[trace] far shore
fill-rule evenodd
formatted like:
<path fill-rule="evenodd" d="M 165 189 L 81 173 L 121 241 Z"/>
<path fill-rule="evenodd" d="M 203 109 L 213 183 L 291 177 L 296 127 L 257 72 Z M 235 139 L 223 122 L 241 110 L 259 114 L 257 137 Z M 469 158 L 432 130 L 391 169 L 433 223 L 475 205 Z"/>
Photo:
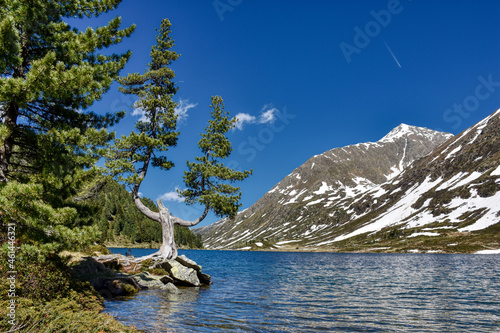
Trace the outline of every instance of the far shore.
<path fill-rule="evenodd" d="M 246 248 L 215 249 L 194 249 L 179 247 L 180 250 L 190 249 L 191 250 L 211 250 L 215 251 L 219 250 L 230 251 L 252 251 L 259 252 L 257 251 L 282 252 L 301 252 L 346 253 L 397 253 L 432 254 L 500 254 L 500 249 L 489 250 L 485 250 L 474 252 L 456 252 L 440 250 L 418 250 L 418 249 L 398 251 L 395 249 L 379 248 L 366 248 L 357 250 L 346 250 L 331 248 L 314 248 L 290 246 L 284 246 L 279 248 L 263 248 L 255 247 L 250 249 Z M 147 249 L 159 249 L 161 245 L 160 243 L 139 243 L 129 244 L 107 243 L 104 245 L 108 248 Z"/>

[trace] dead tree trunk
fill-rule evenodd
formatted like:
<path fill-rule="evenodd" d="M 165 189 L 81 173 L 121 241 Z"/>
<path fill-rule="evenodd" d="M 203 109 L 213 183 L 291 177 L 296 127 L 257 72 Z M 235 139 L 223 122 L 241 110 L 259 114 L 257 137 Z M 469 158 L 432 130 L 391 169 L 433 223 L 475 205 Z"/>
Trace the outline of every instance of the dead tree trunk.
<path fill-rule="evenodd" d="M 169 211 L 164 205 L 160 199 L 157 200 L 157 204 L 159 212 L 154 212 L 143 204 L 139 196 L 139 190 L 141 182 L 146 176 L 151 157 L 151 153 L 149 153 L 146 159 L 139 175 L 140 182 L 139 180 L 133 187 L 132 192 L 134 203 L 140 212 L 150 219 L 161 224 L 162 228 L 162 244 L 159 250 L 151 255 L 142 257 L 143 260 L 148 258 L 169 259 L 175 259 L 177 256 L 177 247 L 174 238 L 174 225 L 177 224 L 189 227 L 196 225 L 205 218 L 209 211 L 209 206 L 207 205 L 202 215 L 197 220 L 191 221 L 186 221 L 172 216 Z"/>
<path fill-rule="evenodd" d="M 162 228 L 162 244 L 158 252 L 159 256 L 164 257 L 168 259 L 175 259 L 177 256 L 177 248 L 174 237 L 174 225 L 172 217 L 169 212 L 168 208 L 165 207 L 160 199 L 158 199 L 157 203 L 160 213 L 160 221 Z"/>
<path fill-rule="evenodd" d="M 189 227 L 197 224 L 205 218 L 209 211 L 209 207 L 207 205 L 202 215 L 197 219 L 193 221 L 186 221 L 171 215 L 168 208 L 162 203 L 161 199 L 156 200 L 159 212 L 153 212 L 143 204 L 138 194 L 138 186 L 137 190 L 133 192 L 134 203 L 141 213 L 150 219 L 161 224 L 162 228 L 162 244 L 159 250 L 151 255 L 142 257 L 143 260 L 148 258 L 169 259 L 176 259 L 178 252 L 174 237 L 174 225 L 176 224 Z"/>

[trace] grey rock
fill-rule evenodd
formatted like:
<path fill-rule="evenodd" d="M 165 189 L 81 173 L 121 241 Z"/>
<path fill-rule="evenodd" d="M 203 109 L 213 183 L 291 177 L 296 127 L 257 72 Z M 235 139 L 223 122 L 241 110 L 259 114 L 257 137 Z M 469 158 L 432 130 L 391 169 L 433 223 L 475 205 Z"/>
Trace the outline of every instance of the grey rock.
<path fill-rule="evenodd" d="M 198 278 L 197 272 L 195 269 L 187 267 L 175 260 L 167 260 L 160 264 L 160 266 L 170 272 L 170 274 L 174 280 L 174 284 L 184 286 L 194 286 L 196 287 L 201 285 L 200 281 Z"/>
<path fill-rule="evenodd" d="M 212 284 L 211 277 L 210 275 L 203 273 L 200 271 L 198 271 L 198 278 L 202 284 L 208 285 Z"/>
<path fill-rule="evenodd" d="M 161 288 L 160 289 L 168 292 L 172 294 L 179 294 L 180 292 L 178 288 L 172 283 L 170 283 L 170 282 L 166 284 Z"/>
<path fill-rule="evenodd" d="M 176 260 L 184 266 L 194 269 L 199 272 L 201 272 L 202 268 L 203 267 L 199 265 L 194 261 L 188 258 L 184 255 L 183 255 L 176 257 Z"/>
<path fill-rule="evenodd" d="M 144 289 L 161 289 L 166 285 L 162 281 L 163 277 L 159 276 L 154 276 L 147 272 L 137 274 L 133 275 L 133 277 L 137 282 L 140 287 Z"/>
<path fill-rule="evenodd" d="M 90 281 L 92 286 L 100 293 L 103 297 L 110 298 L 117 296 L 130 295 L 128 294 L 134 293 L 141 289 L 140 285 L 133 278 L 129 277 L 115 277 L 113 278 L 97 278 Z M 124 285 L 128 285 L 126 284 L 133 286 L 133 288 L 128 288 Z"/>
<path fill-rule="evenodd" d="M 172 283 L 174 282 L 174 280 L 171 276 L 167 275 L 164 276 L 160 278 L 161 279 L 159 280 L 165 284 Z"/>

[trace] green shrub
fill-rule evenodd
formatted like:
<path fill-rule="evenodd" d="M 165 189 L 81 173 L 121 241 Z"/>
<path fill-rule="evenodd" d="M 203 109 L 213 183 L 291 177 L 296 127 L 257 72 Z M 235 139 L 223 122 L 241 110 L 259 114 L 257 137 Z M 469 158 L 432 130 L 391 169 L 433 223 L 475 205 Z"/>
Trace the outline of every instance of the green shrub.
<path fill-rule="evenodd" d="M 39 255 L 28 246 L 22 246 L 16 254 L 13 266 L 17 272 L 15 284 L 15 298 L 9 297 L 2 297 L 0 301 L 0 332 L 27 332 L 117 332 L 138 332 L 133 328 L 126 327 L 115 320 L 112 316 L 102 313 L 104 300 L 88 282 L 83 282 L 73 278 L 64 262 L 56 254 L 46 257 Z M 10 283 L 6 276 L 11 269 L 5 252 L 6 248 L 2 247 L 0 251 L 0 294 L 8 296 L 10 288 Z M 10 309 L 8 308 L 11 299 L 16 299 L 15 322 L 8 316 Z M 133 294 L 137 291 L 132 285 L 123 285 L 126 294 Z"/>
<path fill-rule="evenodd" d="M 83 252 L 88 255 L 93 256 L 98 254 L 107 255 L 105 254 L 110 254 L 110 252 L 105 246 L 101 244 L 96 244 L 98 245 L 92 245 L 85 248 Z"/>
<path fill-rule="evenodd" d="M 11 269 L 5 251 L 0 251 L 0 273 L 2 281 L 6 281 L 8 272 L 14 270 L 17 272 L 16 279 L 16 295 L 20 297 L 24 297 L 36 300 L 42 300 L 46 301 L 51 300 L 61 295 L 67 295 L 71 289 L 72 279 L 66 266 L 57 255 L 52 255 L 47 258 L 27 250 L 22 246 L 20 251 L 16 252 L 15 261 L 12 263 L 15 269 Z M 2 284 L 2 295 L 6 294 L 4 289 L 5 285 Z"/>
<path fill-rule="evenodd" d="M 19 298 L 15 313 L 15 318 L 16 322 L 14 326 L 9 322 L 10 318 L 7 315 L 8 300 L 4 300 L 0 301 L 0 331 L 5 332 L 9 331 L 45 333 L 52 332 L 106 332 L 115 333 L 122 332 L 126 333 L 135 332 L 139 332 L 133 327 L 127 327 L 116 321 L 111 315 L 100 313 L 103 308 L 101 302 L 95 297 L 90 297 L 71 291 L 66 298 L 60 298 L 47 302 L 37 302 L 27 298 Z"/>
<path fill-rule="evenodd" d="M 151 267 L 154 263 L 155 262 L 151 259 L 147 259 L 142 261 L 140 269 L 141 272 L 145 272 L 149 271 L 149 267 Z"/>
<path fill-rule="evenodd" d="M 122 283 L 122 287 L 125 294 L 126 295 L 133 295 L 137 293 L 138 291 L 134 286 L 128 283 Z"/>

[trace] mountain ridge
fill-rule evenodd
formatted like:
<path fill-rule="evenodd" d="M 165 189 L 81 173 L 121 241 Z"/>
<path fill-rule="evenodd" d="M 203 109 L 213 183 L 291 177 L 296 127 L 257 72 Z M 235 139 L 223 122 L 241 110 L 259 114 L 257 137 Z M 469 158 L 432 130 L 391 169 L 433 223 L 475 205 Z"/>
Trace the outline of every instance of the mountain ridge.
<path fill-rule="evenodd" d="M 254 249 L 377 252 L 458 252 L 463 253 L 500 248 L 500 123 L 500 109 L 456 136 L 419 127 L 400 124 L 377 142 L 360 143 L 333 149 L 312 157 L 285 177 L 253 205 L 239 213 L 234 220 L 225 219 L 194 231 L 202 235 L 206 248 L 231 249 Z"/>
<path fill-rule="evenodd" d="M 395 177 L 407 166 L 417 159 L 431 152 L 433 148 L 451 138 L 451 134 L 438 132 L 425 128 L 400 124 L 377 142 L 358 143 L 344 147 L 334 148 L 318 155 L 313 156 L 286 176 L 252 206 L 239 213 L 233 222 L 228 219 L 221 220 L 209 226 L 194 231 L 201 234 L 207 247 L 213 248 L 215 243 L 220 247 L 229 247 L 253 237 L 248 227 L 246 235 L 236 238 L 234 233 L 243 226 L 253 224 L 243 221 L 257 214 L 264 219 L 266 214 L 290 217 L 298 211 L 320 204 L 332 206 L 335 199 L 349 200 Z M 268 233 L 264 232 L 256 237 L 266 237 L 283 238 L 291 235 L 291 233 Z M 277 223 L 261 219 L 257 222 L 260 228 Z M 233 224 L 226 236 L 219 228 L 225 224 Z M 342 213 L 333 218 L 339 222 L 343 220 Z M 293 216 L 297 220 L 301 216 Z M 219 233 L 221 237 L 213 237 Z M 316 218 L 312 215 L 310 219 Z"/>

